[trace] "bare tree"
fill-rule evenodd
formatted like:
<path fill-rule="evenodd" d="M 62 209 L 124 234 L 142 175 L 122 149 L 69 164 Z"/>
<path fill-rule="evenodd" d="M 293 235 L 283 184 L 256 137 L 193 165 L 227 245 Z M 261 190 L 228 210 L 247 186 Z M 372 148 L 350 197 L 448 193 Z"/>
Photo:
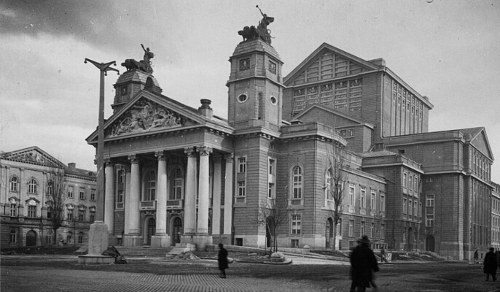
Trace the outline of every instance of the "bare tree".
<path fill-rule="evenodd" d="M 267 205 L 261 205 L 258 216 L 258 223 L 266 227 L 266 240 L 268 233 L 271 237 L 272 243 L 270 248 L 272 252 L 277 252 L 278 248 L 277 239 L 279 227 L 286 223 L 288 218 L 288 214 L 287 209 L 282 206 L 277 204 L 275 199 L 268 199 Z"/>
<path fill-rule="evenodd" d="M 344 169 L 346 155 L 345 151 L 341 145 L 334 143 L 332 151 L 328 155 L 328 168 L 326 185 L 325 186 L 327 194 L 327 201 L 331 202 L 330 208 L 333 219 L 333 250 L 337 249 L 336 248 L 337 225 L 342 221 L 342 205 L 345 194 L 345 186 L 347 178 L 347 174 Z"/>
<path fill-rule="evenodd" d="M 64 201 L 65 199 L 64 194 L 65 190 L 64 181 L 64 169 L 53 168 L 49 173 L 47 188 L 47 205 L 48 203 L 47 212 L 47 218 L 52 228 L 53 232 L 53 243 L 57 245 L 57 230 L 62 226 L 64 219 Z"/>

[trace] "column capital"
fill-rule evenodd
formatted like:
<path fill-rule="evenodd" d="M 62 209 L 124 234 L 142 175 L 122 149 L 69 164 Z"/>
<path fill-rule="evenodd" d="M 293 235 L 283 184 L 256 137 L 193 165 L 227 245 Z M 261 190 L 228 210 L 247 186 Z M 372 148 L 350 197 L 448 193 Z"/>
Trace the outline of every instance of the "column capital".
<path fill-rule="evenodd" d="M 200 156 L 206 156 L 210 154 L 211 152 L 212 154 L 212 148 L 211 148 L 207 146 L 200 146 L 202 147 L 197 147 L 197 152 L 199 152 Z"/>
<path fill-rule="evenodd" d="M 225 154 L 224 157 L 226 161 L 226 163 L 232 163 L 234 158 L 234 154 L 232 153 L 227 153 L 229 154 Z"/>
<path fill-rule="evenodd" d="M 133 164 L 138 164 L 138 159 L 136 155 L 134 154 L 130 155 L 129 154 L 128 158 L 131 162 Z"/>
<path fill-rule="evenodd" d="M 186 147 L 185 149 L 184 147 L 184 152 L 186 153 L 188 157 L 196 157 L 195 148 L 193 147 Z"/>
<path fill-rule="evenodd" d="M 155 151 L 155 157 L 159 158 L 157 159 L 159 160 L 164 161 L 166 157 L 165 152 L 163 151 Z"/>

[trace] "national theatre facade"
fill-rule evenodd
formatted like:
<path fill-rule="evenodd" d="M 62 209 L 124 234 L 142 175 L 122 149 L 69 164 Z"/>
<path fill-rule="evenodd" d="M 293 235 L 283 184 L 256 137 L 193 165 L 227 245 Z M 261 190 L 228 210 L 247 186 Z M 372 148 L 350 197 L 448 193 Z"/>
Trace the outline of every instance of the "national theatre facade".
<path fill-rule="evenodd" d="M 488 247 L 491 210 L 484 202 L 492 196 L 490 169 L 493 158 L 484 127 L 429 133 L 429 112 L 433 107 L 428 98 L 421 95 L 387 67 L 383 59 L 367 61 L 324 43 L 284 78 L 282 74 L 282 62 L 269 37 L 261 34 L 258 29 L 242 31 L 243 41 L 238 44 L 229 59 L 227 119 L 213 115 L 211 100 L 203 99 L 197 109 L 162 94 L 162 90 L 152 71 L 130 62 L 124 65 L 127 69 L 116 81 L 112 115 L 106 121 L 104 127 L 105 182 L 104 221 L 108 226 L 112 242 L 129 246 L 147 245 L 161 247 L 194 243 L 199 249 L 217 243 L 263 247 L 272 245 L 274 241 L 281 247 L 339 248 L 348 249 L 363 235 L 368 235 L 375 246 L 398 250 L 427 250 L 459 259 L 468 258 L 472 250 Z M 338 227 L 333 229 L 334 201 L 331 196 L 332 178 L 340 162 L 345 187 L 340 209 L 341 214 Z M 284 220 L 274 222 L 276 230 L 269 228 L 269 217 L 279 215 Z M 97 130 L 86 139 L 89 144 L 97 146 Z M 340 150 L 343 154 L 340 161 L 334 154 Z"/>

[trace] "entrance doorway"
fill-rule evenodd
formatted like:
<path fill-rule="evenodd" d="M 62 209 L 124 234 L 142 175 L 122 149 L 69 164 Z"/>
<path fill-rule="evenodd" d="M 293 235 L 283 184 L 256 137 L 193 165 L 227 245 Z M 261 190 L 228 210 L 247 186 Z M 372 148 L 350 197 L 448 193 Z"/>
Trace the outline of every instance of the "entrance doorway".
<path fill-rule="evenodd" d="M 327 249 L 332 247 L 333 233 L 333 220 L 332 218 L 328 218 L 326 222 L 325 239 L 326 239 L 325 248 L 327 248 Z"/>
<path fill-rule="evenodd" d="M 173 224 L 172 233 L 173 231 L 172 237 L 172 241 L 173 239 L 172 245 L 174 245 L 181 242 L 181 236 L 183 233 L 182 221 L 181 218 L 177 217 L 173 220 Z"/>
<path fill-rule="evenodd" d="M 413 231 L 411 227 L 409 227 L 408 230 L 408 236 L 407 240 L 408 244 L 407 247 L 410 252 L 413 248 L 413 239 L 414 241 L 413 235 Z"/>
<path fill-rule="evenodd" d="M 154 234 L 155 236 L 156 226 L 156 220 L 153 218 L 148 219 L 147 232 L 146 236 L 147 240 L 146 244 L 149 245 L 151 244 L 151 238 Z"/>
<path fill-rule="evenodd" d="M 26 246 L 36 246 L 37 239 L 37 235 L 35 231 L 31 230 L 27 232 L 26 237 Z"/>
<path fill-rule="evenodd" d="M 434 236 L 431 235 L 426 238 L 426 251 L 436 252 L 435 251 L 435 240 Z"/>

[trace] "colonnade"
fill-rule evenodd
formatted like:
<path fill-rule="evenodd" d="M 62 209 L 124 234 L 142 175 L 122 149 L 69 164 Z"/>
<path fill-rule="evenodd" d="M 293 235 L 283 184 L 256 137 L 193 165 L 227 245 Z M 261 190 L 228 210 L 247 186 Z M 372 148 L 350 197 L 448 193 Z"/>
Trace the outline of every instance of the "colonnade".
<path fill-rule="evenodd" d="M 183 235 L 180 243 L 195 243 L 200 248 L 212 243 L 213 236 L 229 239 L 231 235 L 232 216 L 233 180 L 233 154 L 225 154 L 225 172 L 224 176 L 225 186 L 224 190 L 225 196 L 224 202 L 221 201 L 222 187 L 222 160 L 220 155 L 213 156 L 213 173 L 212 184 L 213 206 L 210 205 L 210 156 L 213 152 L 210 147 L 185 147 L 184 152 L 187 157 L 187 165 L 184 177 Z M 126 167 L 125 182 L 125 195 L 124 238 L 123 242 L 125 246 L 139 246 L 143 244 L 143 234 L 141 234 L 140 221 L 141 181 L 139 161 L 135 154 L 128 157 L 131 167 Z M 156 186 L 156 232 L 151 239 L 151 246 L 163 247 L 170 245 L 170 237 L 174 234 L 167 234 L 167 211 L 168 189 L 166 152 L 162 151 L 154 152 L 158 162 Z M 104 222 L 108 227 L 110 234 L 114 234 L 114 203 L 115 193 L 114 166 L 112 162 L 107 160 L 105 170 L 105 187 Z M 209 211 L 212 207 L 212 233 L 209 235 Z M 224 227 L 221 235 L 221 216 L 223 216 Z"/>

